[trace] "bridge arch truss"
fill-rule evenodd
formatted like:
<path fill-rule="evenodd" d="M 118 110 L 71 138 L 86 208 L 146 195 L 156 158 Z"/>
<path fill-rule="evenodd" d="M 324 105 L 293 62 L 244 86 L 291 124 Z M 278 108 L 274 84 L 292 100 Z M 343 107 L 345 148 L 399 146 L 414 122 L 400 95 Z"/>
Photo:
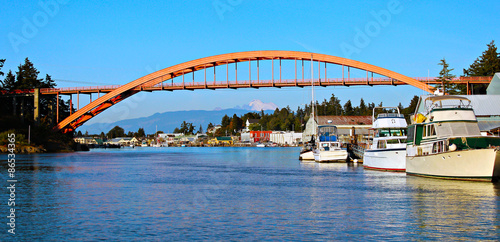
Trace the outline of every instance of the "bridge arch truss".
<path fill-rule="evenodd" d="M 433 88 L 425 83 L 387 69 L 373 65 L 349 59 L 329 55 L 306 52 L 290 51 L 251 51 L 247 52 L 240 52 L 211 56 L 186 62 L 163 69 L 144 76 L 124 85 L 98 91 L 106 93 L 75 112 L 65 119 L 58 123 L 54 129 L 64 132 L 71 132 L 108 108 L 141 91 L 149 91 L 164 90 L 168 91 L 181 90 L 212 89 L 233 88 L 290 87 L 301 87 L 314 85 L 318 86 L 341 85 L 349 85 L 350 68 L 366 71 L 366 79 L 350 84 L 361 85 L 374 85 L 373 73 L 386 77 L 384 84 L 393 83 L 408 84 L 428 92 L 432 92 Z M 297 75 L 297 61 L 308 61 L 317 62 L 319 67 L 323 62 L 325 79 L 320 76 L 312 81 L 304 79 L 304 67 L 299 79 Z M 235 80 L 230 81 L 226 70 L 226 82 L 216 82 L 215 67 L 225 65 L 229 67 L 230 63 L 235 65 Z M 283 81 L 281 77 L 281 60 L 295 60 L 295 79 Z M 259 75 L 259 62 L 263 60 L 272 60 L 272 81 L 262 81 Z M 342 66 L 342 77 L 332 81 L 326 77 L 326 63 Z M 238 80 L 238 65 L 242 62 L 248 62 L 248 80 Z M 194 75 L 195 71 L 204 71 L 205 78 L 203 82 L 194 82 Z M 279 59 L 280 79 L 274 79 L 274 61 Z M 208 68 L 214 68 L 213 82 L 207 82 L 206 76 Z M 253 82 L 251 74 L 251 62 L 256 62 L 257 74 Z M 185 75 L 192 73 L 192 81 L 185 81 Z M 182 76 L 182 82 L 173 83 L 173 79 Z M 368 77 L 371 71 L 373 77 Z M 346 73 L 349 78 L 344 78 Z"/>

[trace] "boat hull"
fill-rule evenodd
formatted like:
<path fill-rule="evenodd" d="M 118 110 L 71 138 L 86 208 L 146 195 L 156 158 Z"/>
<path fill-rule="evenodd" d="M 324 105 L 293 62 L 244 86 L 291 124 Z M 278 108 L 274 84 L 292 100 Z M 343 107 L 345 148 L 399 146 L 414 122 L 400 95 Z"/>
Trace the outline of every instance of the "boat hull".
<path fill-rule="evenodd" d="M 348 154 L 346 150 L 342 149 L 343 150 L 325 151 L 315 151 L 314 154 L 314 159 L 315 161 L 320 163 L 337 162 L 347 162 L 347 160 Z"/>
<path fill-rule="evenodd" d="M 406 173 L 409 175 L 423 176 L 430 177 L 448 179 L 468 180 L 487 181 L 497 181 L 500 177 L 500 152 L 498 149 L 491 148 L 487 149 L 464 150 L 423 156 L 406 156 Z"/>
<path fill-rule="evenodd" d="M 365 150 L 363 157 L 363 164 L 364 168 L 378 170 L 387 171 L 404 172 L 406 169 L 406 148 L 400 148 L 396 149 L 387 149 L 369 150 Z"/>
<path fill-rule="evenodd" d="M 300 154 L 299 158 L 300 160 L 313 161 L 315 160 L 313 151 L 306 151 L 308 152 L 304 152 Z"/>

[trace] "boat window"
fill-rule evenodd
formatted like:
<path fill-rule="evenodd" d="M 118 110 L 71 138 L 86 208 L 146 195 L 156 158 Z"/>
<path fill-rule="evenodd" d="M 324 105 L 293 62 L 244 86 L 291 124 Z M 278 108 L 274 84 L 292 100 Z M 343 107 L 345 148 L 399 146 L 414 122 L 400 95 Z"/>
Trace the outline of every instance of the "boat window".
<path fill-rule="evenodd" d="M 387 147 L 386 142 L 385 140 L 379 140 L 377 144 L 377 148 L 381 149 L 385 149 Z"/>
<path fill-rule="evenodd" d="M 434 136 L 436 135 L 436 131 L 434 125 L 435 124 L 431 124 L 429 125 L 425 125 L 424 127 L 423 134 L 424 132 L 423 136 L 426 137 L 430 136 Z"/>
<path fill-rule="evenodd" d="M 415 133 L 415 126 L 410 126 L 408 129 L 408 138 L 407 136 L 408 140 L 409 140 L 413 142 L 414 141 Z"/>
<path fill-rule="evenodd" d="M 438 127 L 437 125 L 438 132 L 440 137 L 459 136 L 465 136 L 480 135 L 480 131 L 478 126 L 477 123 L 469 122 L 453 122 L 451 123 L 441 123 Z"/>
<path fill-rule="evenodd" d="M 400 136 L 406 136 L 406 129 L 379 129 L 376 135 L 376 137 L 383 137 Z"/>
<path fill-rule="evenodd" d="M 387 144 L 397 144 L 401 143 L 401 140 L 399 139 L 389 139 L 391 140 L 387 140 Z"/>
<path fill-rule="evenodd" d="M 438 141 L 440 142 L 435 142 L 433 145 L 433 153 L 440 153 L 445 152 L 445 150 L 444 141 Z"/>

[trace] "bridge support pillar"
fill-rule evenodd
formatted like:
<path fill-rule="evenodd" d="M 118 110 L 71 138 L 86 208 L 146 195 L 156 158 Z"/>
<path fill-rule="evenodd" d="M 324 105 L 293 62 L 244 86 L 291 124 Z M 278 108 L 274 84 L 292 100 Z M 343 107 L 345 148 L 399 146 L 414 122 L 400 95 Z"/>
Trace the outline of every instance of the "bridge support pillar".
<path fill-rule="evenodd" d="M 56 122 L 59 123 L 59 91 L 56 96 Z"/>
<path fill-rule="evenodd" d="M 17 105 L 16 101 L 16 97 L 14 94 L 13 99 L 13 115 L 16 116 L 16 111 Z"/>
<path fill-rule="evenodd" d="M 40 123 L 39 116 L 40 109 L 39 104 L 40 90 L 39 88 L 35 88 L 34 91 L 34 123 L 38 125 Z"/>

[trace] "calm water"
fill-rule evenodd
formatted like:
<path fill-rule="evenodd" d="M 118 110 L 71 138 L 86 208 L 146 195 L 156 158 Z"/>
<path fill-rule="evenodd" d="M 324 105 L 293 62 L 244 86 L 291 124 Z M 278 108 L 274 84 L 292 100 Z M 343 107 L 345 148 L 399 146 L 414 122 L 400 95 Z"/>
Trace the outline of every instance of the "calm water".
<path fill-rule="evenodd" d="M 93 241 L 97 240 L 146 241 L 185 240 L 438 240 L 465 240 L 497 241 L 500 237 L 500 185 L 491 183 L 448 181 L 407 176 L 402 173 L 391 173 L 365 170 L 358 165 L 303 163 L 298 161 L 298 148 L 127 148 L 118 150 L 95 150 L 80 153 L 27 155 L 17 157 L 17 212 L 16 236 L 7 235 L 7 206 L 8 192 L 5 191 L 0 207 L 4 220 L 1 241 L 70 240 Z M 5 166 L 2 174 L 6 174 Z"/>

